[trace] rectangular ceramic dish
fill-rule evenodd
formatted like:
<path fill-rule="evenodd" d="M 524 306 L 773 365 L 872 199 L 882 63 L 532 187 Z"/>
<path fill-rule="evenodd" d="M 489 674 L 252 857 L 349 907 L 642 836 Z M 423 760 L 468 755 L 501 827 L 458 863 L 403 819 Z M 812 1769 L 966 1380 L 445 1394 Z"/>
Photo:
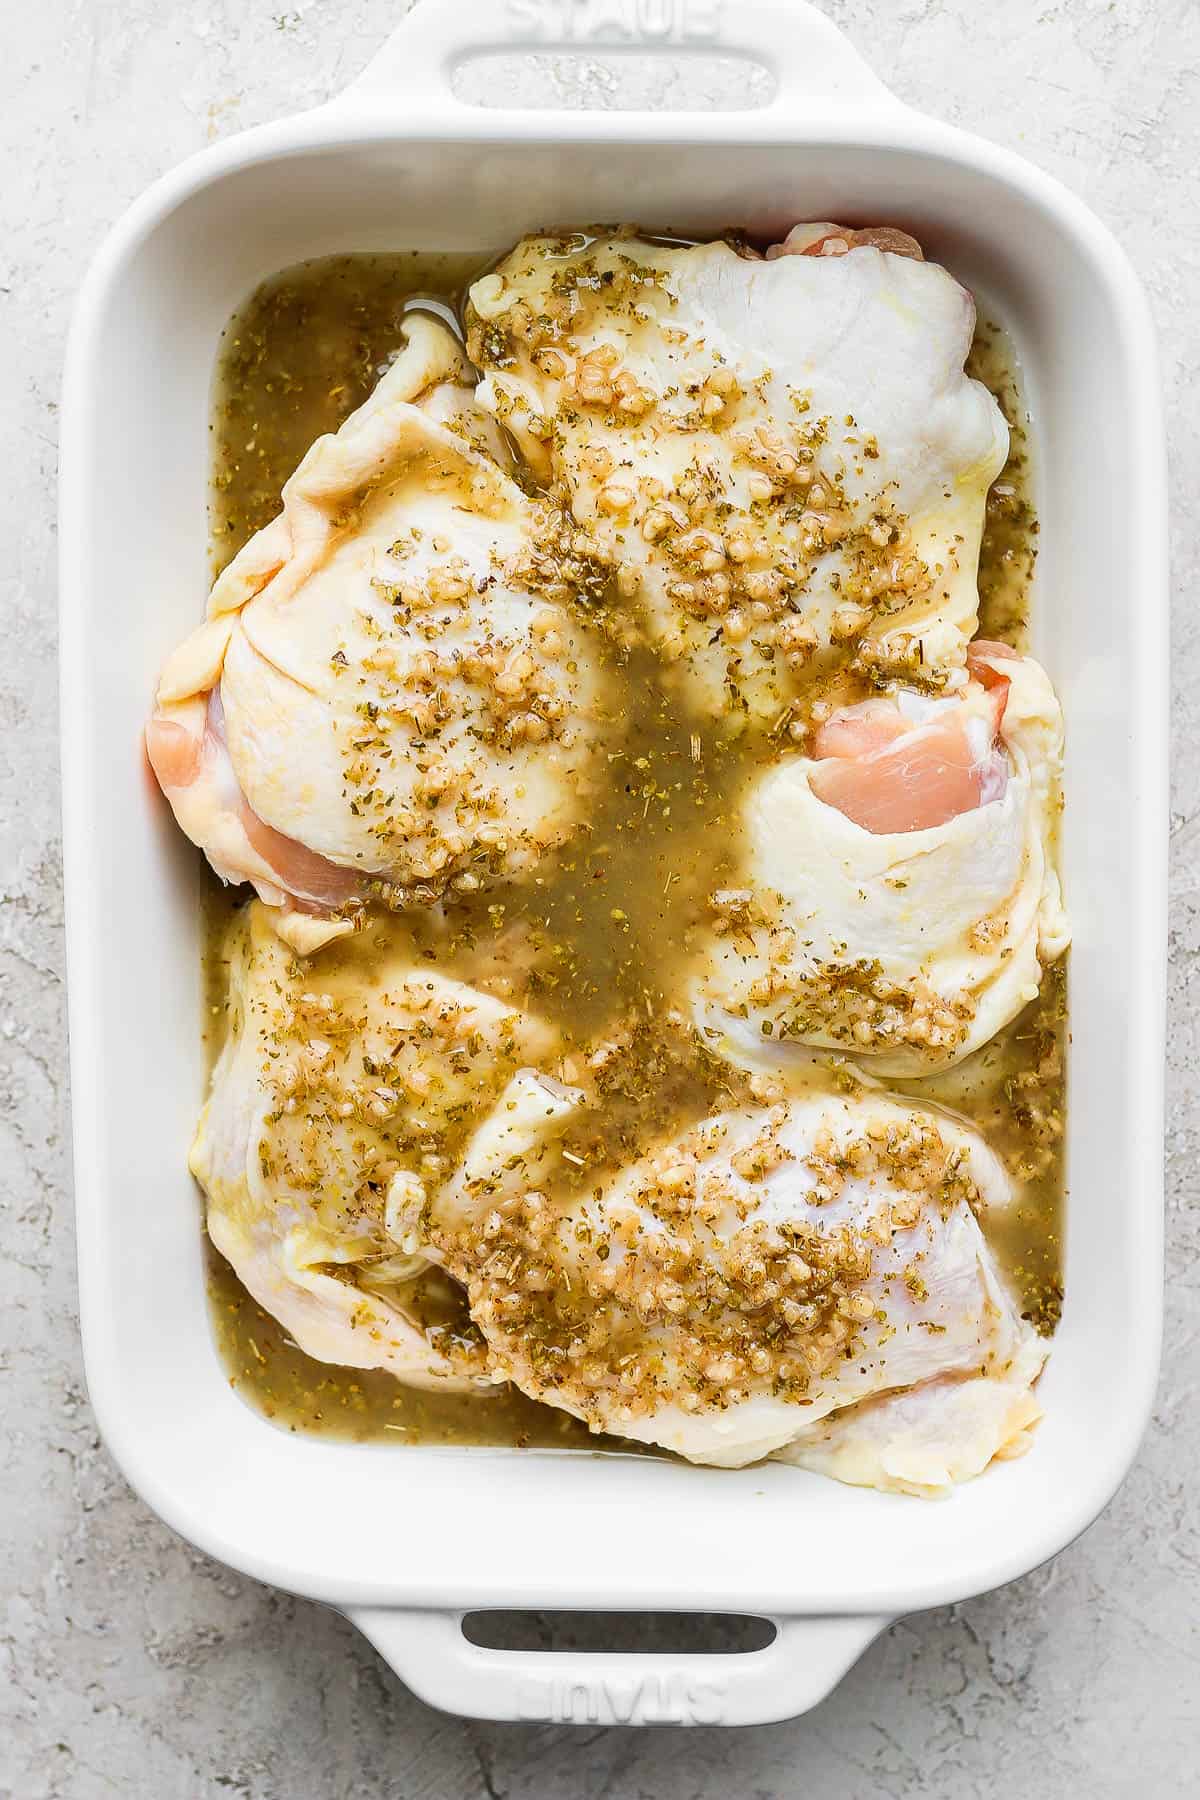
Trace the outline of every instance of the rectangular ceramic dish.
<path fill-rule="evenodd" d="M 85 280 L 68 357 L 62 471 L 62 707 L 73 1093 L 82 1321 L 90 1392 L 106 1442 L 134 1487 L 178 1532 L 239 1571 L 346 1609 L 411 1686 L 434 1703 L 478 1716 L 748 1722 L 787 1716 L 814 1704 L 890 1619 L 1008 1582 L 1059 1550 L 1096 1516 L 1127 1471 L 1149 1412 L 1159 1342 L 1166 698 L 1164 465 L 1152 331 L 1136 276 L 1106 230 L 1058 184 L 1008 153 L 911 112 L 889 95 L 824 17 L 798 0 L 685 0 L 600 7 L 423 0 L 352 89 L 319 110 L 224 141 L 159 181 L 114 229 Z M 499 250 L 544 223 L 628 220 L 703 236 L 737 223 L 765 236 L 819 217 L 903 223 L 977 292 L 1014 335 L 1035 417 L 1041 535 L 1034 648 L 1058 683 L 1069 726 L 1063 870 L 1074 926 L 1066 1309 L 1041 1391 L 1046 1415 L 1031 1452 L 934 1505 L 858 1490 L 772 1464 L 732 1473 L 622 1456 L 333 1444 L 280 1433 L 230 1392 L 209 1332 L 197 1204 L 183 1158 L 201 1096 L 199 858 L 174 827 L 144 767 L 139 733 L 160 662 L 200 614 L 205 590 L 209 392 L 219 331 L 257 281 L 303 257 L 376 248 Z M 715 114 L 515 113 L 466 107 L 450 91 L 452 66 L 482 50 L 581 40 L 601 28 L 627 47 L 718 50 L 766 64 L 776 95 L 761 111 Z M 512 1654 L 473 1649 L 459 1631 L 464 1610 L 494 1607 L 720 1610 L 769 1614 L 780 1628 L 770 1648 L 748 1655 L 665 1657 Z"/>

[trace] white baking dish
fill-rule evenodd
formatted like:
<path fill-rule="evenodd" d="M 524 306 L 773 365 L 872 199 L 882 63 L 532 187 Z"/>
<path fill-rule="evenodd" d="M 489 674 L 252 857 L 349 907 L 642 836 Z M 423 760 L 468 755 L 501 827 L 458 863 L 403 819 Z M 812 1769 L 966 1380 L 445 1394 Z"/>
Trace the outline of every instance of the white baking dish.
<path fill-rule="evenodd" d="M 344 1608 L 419 1694 L 476 1716 L 752 1722 L 812 1706 L 891 1618 L 990 1589 L 1050 1557 L 1095 1517 L 1127 1471 L 1150 1407 L 1159 1342 L 1166 697 L 1164 465 L 1151 325 L 1132 269 L 1100 224 L 1053 181 L 1008 153 L 914 114 L 890 97 L 823 16 L 796 0 L 693 0 L 595 8 L 423 0 L 352 89 L 325 107 L 218 145 L 163 179 L 117 225 L 85 280 L 68 357 L 62 475 L 62 703 L 73 1089 L 82 1322 L 91 1395 L 107 1444 L 136 1489 L 182 1535 L 243 1572 Z M 539 224 L 628 219 L 703 235 L 737 222 L 762 233 L 820 217 L 903 222 L 997 311 L 1016 338 L 1036 419 L 1042 535 L 1035 647 L 1059 685 L 1068 718 L 1069 769 L 1063 855 L 1074 928 L 1067 1307 L 1041 1392 L 1047 1414 L 1032 1451 L 935 1505 L 854 1490 L 774 1464 L 732 1473 L 616 1456 L 338 1445 L 280 1433 L 230 1393 L 207 1319 L 197 1204 L 183 1160 L 204 1080 L 199 1029 L 199 859 L 174 827 L 141 763 L 140 729 L 159 663 L 200 613 L 205 585 L 209 392 L 217 333 L 257 280 L 303 257 L 358 248 L 501 248 Z M 750 55 L 771 68 L 778 93 L 763 111 L 720 114 L 517 114 L 468 108 L 450 94 L 450 67 L 481 47 L 526 47 L 622 15 L 626 43 Z M 473 1649 L 459 1631 L 463 1610 L 498 1606 L 759 1611 L 779 1621 L 779 1637 L 765 1652 L 707 1657 L 519 1655 Z"/>

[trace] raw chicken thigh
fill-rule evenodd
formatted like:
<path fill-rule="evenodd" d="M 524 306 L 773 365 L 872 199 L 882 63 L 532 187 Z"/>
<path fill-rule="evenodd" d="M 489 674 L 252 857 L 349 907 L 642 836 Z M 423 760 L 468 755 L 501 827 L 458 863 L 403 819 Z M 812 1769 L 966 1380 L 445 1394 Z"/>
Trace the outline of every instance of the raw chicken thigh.
<path fill-rule="evenodd" d="M 970 648 L 970 679 L 952 695 L 935 701 L 903 689 L 832 715 L 817 732 L 810 756 L 786 758 L 753 781 L 746 800 L 745 884 L 713 894 L 714 931 L 699 951 L 691 993 L 695 1016 L 710 1046 L 742 1065 L 785 1060 L 797 1044 L 839 1049 L 888 1077 L 914 1077 L 954 1063 L 986 1043 L 1038 993 L 1043 970 L 1064 951 L 1070 938 L 1051 850 L 1060 804 L 1062 718 L 1052 687 L 1039 665 L 1000 646 L 979 642 Z"/>
<path fill-rule="evenodd" d="M 834 226 L 803 227 L 769 260 L 742 254 L 724 242 L 672 247 L 629 236 L 526 239 L 471 290 L 469 347 L 486 378 L 478 390 L 542 482 L 559 486 L 695 711 L 715 718 L 775 720 L 817 676 L 835 667 L 870 681 L 906 674 L 935 691 L 962 661 L 977 618 L 976 572 L 986 493 L 1007 457 L 1008 429 L 992 394 L 962 371 L 975 324 L 972 297 L 901 232 L 840 233 Z"/>
<path fill-rule="evenodd" d="M 242 549 L 213 588 L 207 622 L 169 659 L 146 735 L 149 758 L 181 824 L 226 881 L 251 880 L 298 948 L 309 949 L 353 927 L 353 913 L 370 897 L 398 907 L 529 871 L 576 827 L 603 718 L 603 680 L 584 629 L 565 603 L 581 576 L 561 516 L 531 501 L 480 444 L 497 434 L 474 405 L 461 350 L 446 327 L 414 315 L 404 349 L 362 408 L 313 446 L 284 489 L 282 513 Z"/>
<path fill-rule="evenodd" d="M 469 1145 L 455 1178 L 430 1208 L 431 1232 L 449 1267 L 466 1284 L 473 1317 L 488 1341 L 490 1366 L 540 1401 L 563 1408 L 600 1429 L 661 1446 L 695 1461 L 738 1466 L 775 1452 L 857 1483 L 928 1493 L 980 1472 L 994 1456 L 1018 1454 L 1039 1411 L 1029 1391 L 1044 1362 L 1044 1346 L 1014 1309 L 975 1216 L 1013 1204 L 1008 1176 L 980 1138 L 951 1117 L 879 1096 L 798 1098 L 781 1106 L 712 1116 L 597 1187 L 585 1176 L 562 1198 L 571 1129 L 585 1109 L 584 1095 L 528 1070 L 517 1075 Z"/>
<path fill-rule="evenodd" d="M 352 1367 L 385 1369 L 408 1385 L 487 1386 L 490 1379 L 479 1344 L 424 1325 L 422 1284 L 431 1264 L 412 1235 L 411 1214 L 442 1173 L 446 1133 L 463 1133 L 525 1059 L 549 1053 L 553 1039 L 545 1028 L 499 999 L 428 969 L 376 925 L 367 927 L 332 965 L 328 952 L 314 965 L 295 955 L 277 935 L 271 910 L 256 901 L 237 918 L 225 947 L 229 967 L 228 1030 L 189 1163 L 207 1196 L 208 1234 L 247 1288 L 312 1358 Z"/>

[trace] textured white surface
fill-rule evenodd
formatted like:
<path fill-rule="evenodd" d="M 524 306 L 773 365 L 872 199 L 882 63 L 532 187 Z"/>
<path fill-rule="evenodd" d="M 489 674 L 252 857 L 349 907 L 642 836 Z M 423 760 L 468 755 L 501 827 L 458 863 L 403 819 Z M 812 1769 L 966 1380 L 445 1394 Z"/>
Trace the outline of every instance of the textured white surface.
<path fill-rule="evenodd" d="M 1200 1756 L 1200 1541 L 1196 1399 L 1200 1376 L 1200 1245 L 1195 1158 L 1200 1127 L 1200 795 L 1200 628 L 1189 603 L 1200 574 L 1200 431 L 1194 322 L 1200 307 L 1200 10 L 1189 0 L 876 0 L 827 0 L 828 10 L 903 98 L 1016 147 L 1066 180 L 1115 228 L 1142 269 L 1158 319 L 1172 444 L 1175 536 L 1175 765 L 1168 1183 L 1170 1264 L 1164 1370 L 1154 1424 L 1135 1472 L 1102 1521 L 1051 1565 L 995 1596 L 898 1624 L 817 1712 L 791 1724 L 734 1734 L 467 1725 L 424 1709 L 336 1615 L 255 1587 L 185 1548 L 133 1498 L 99 1446 L 82 1388 L 74 1312 L 55 748 L 53 522 L 56 405 L 63 336 L 78 274 L 109 223 L 155 174 L 211 138 L 318 100 L 358 71 L 406 6 L 399 0 L 54 0 L 26 7 L 4 7 L 0 311 L 3 566 L 0 719 L 0 1342 L 6 1379 L 0 1795 L 281 1800 L 456 1800 L 474 1795 L 632 1800 L 852 1800 L 877 1795 L 1163 1797 L 1195 1793 Z M 721 73 L 702 68 L 673 78 L 640 63 L 611 71 L 592 64 L 505 77 L 505 92 L 535 99 L 537 79 L 571 104 L 719 102 Z"/>

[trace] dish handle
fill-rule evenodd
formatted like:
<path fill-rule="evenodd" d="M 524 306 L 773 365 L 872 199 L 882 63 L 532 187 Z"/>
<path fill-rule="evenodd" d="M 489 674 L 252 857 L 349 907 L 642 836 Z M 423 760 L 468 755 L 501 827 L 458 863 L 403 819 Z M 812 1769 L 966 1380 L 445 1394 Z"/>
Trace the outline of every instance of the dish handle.
<path fill-rule="evenodd" d="M 730 57 L 764 66 L 774 79 L 774 95 L 761 112 L 792 115 L 803 106 L 853 104 L 898 109 L 900 104 L 838 29 L 810 0 L 576 0 L 418 0 L 365 70 L 333 104 L 402 101 L 407 120 L 433 114 L 440 119 L 476 114 L 478 109 L 458 98 L 451 83 L 455 67 L 474 58 L 508 52 Z M 529 119 L 530 114 L 509 112 L 506 117 Z M 568 115 L 577 109 L 546 109 Z"/>
<path fill-rule="evenodd" d="M 828 1695 L 851 1666 L 893 1620 L 877 1616 L 772 1617 L 776 1635 L 766 1648 L 748 1653 L 616 1654 L 569 1651 L 518 1651 L 481 1648 L 463 1634 L 463 1612 L 434 1610 L 355 1608 L 346 1613 L 401 1679 L 424 1701 L 447 1712 L 478 1719 L 599 1725 L 751 1725 L 777 1721 L 803 1714 Z"/>

